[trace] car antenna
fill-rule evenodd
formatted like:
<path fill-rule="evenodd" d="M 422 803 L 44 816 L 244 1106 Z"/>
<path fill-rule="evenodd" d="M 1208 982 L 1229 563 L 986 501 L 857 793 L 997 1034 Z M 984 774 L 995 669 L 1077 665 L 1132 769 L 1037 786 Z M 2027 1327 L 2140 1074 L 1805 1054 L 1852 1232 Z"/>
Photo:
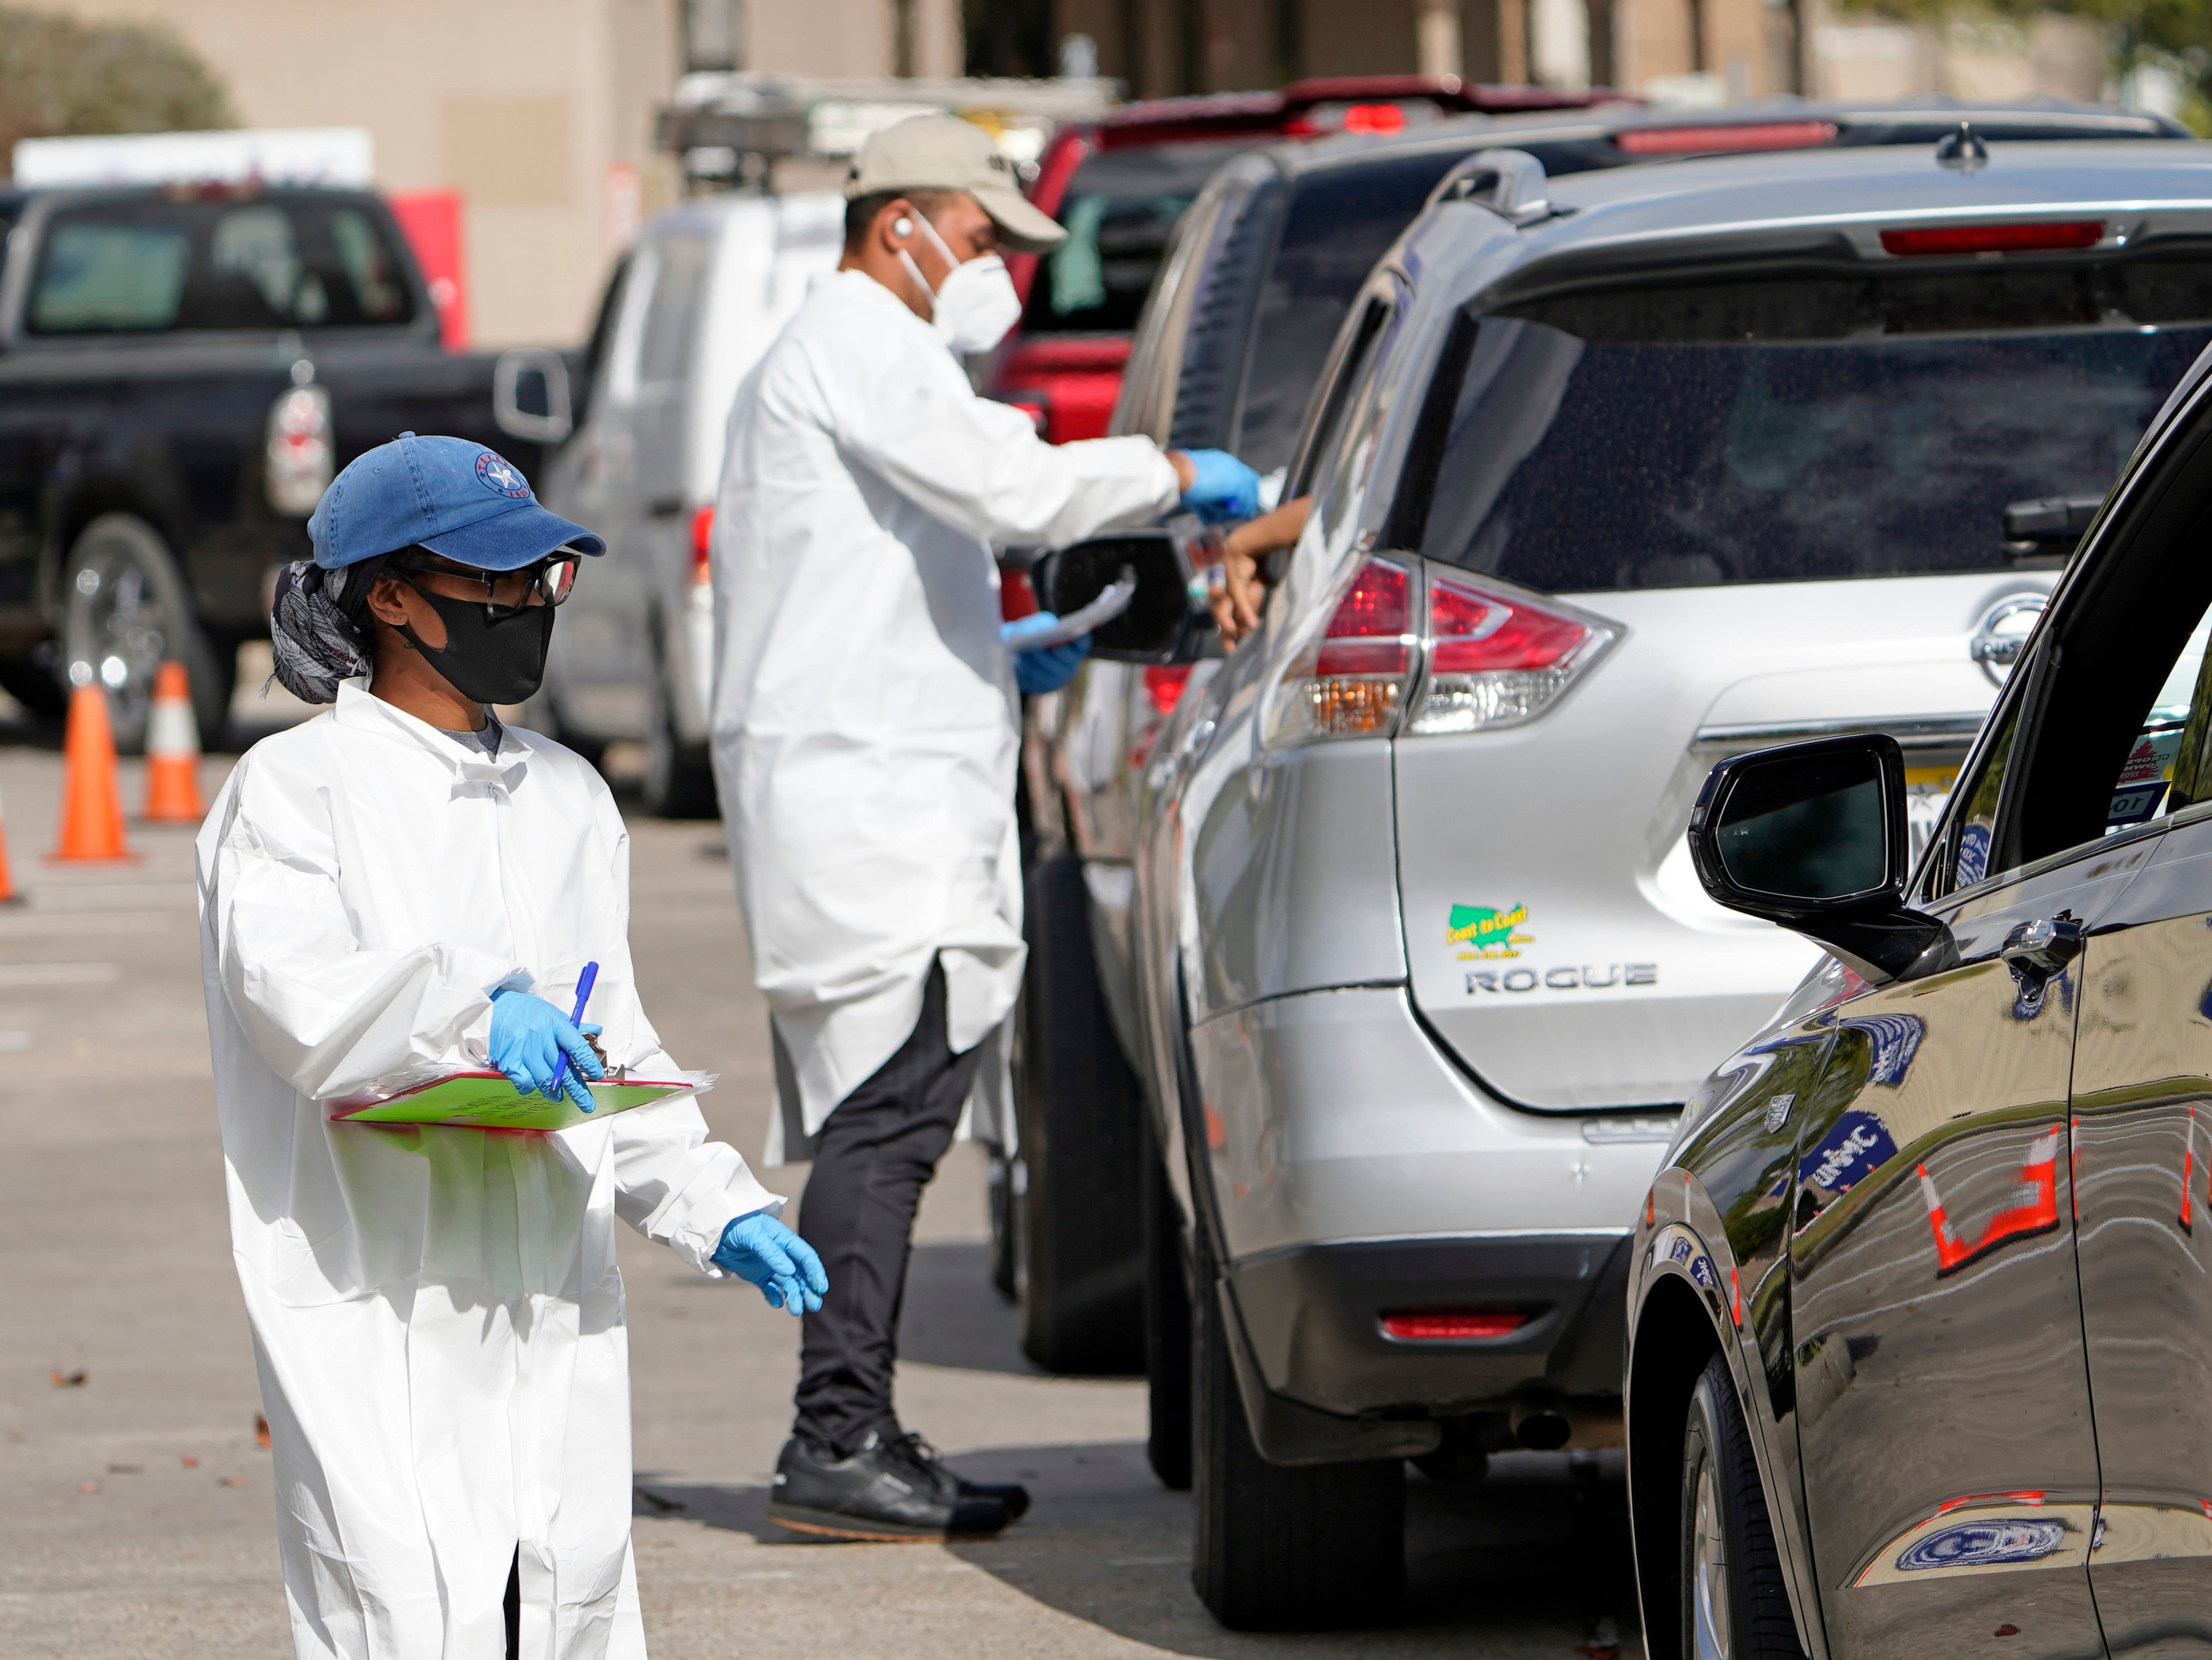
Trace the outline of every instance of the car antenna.
<path fill-rule="evenodd" d="M 1936 144 L 1936 159 L 1940 166 L 1971 173 L 1989 162 L 1989 150 L 1986 143 L 1973 130 L 1970 121 L 1962 120 L 1955 132 L 1946 134 Z"/>

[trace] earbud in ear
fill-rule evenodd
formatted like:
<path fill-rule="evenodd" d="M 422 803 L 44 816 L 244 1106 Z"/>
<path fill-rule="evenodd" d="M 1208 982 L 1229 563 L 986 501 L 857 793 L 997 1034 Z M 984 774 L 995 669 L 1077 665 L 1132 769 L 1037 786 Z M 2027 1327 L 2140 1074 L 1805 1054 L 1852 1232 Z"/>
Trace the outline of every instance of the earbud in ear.
<path fill-rule="evenodd" d="M 892 229 L 895 234 L 902 238 L 911 235 L 914 231 L 914 226 L 908 219 L 902 216 L 893 221 Z"/>

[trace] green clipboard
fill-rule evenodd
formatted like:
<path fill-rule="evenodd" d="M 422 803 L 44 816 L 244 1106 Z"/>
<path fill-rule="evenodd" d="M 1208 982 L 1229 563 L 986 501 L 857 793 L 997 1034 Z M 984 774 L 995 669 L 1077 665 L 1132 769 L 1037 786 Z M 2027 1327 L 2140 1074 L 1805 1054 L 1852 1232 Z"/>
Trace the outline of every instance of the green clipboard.
<path fill-rule="evenodd" d="M 347 1097 L 329 1102 L 330 1121 L 390 1126 L 441 1126 L 515 1131 L 556 1131 L 602 1120 L 608 1116 L 712 1085 L 714 1075 L 693 1073 L 664 1080 L 624 1079 L 589 1084 L 598 1110 L 587 1115 L 564 1096 L 550 1100 L 537 1094 L 524 1094 L 496 1070 L 473 1070 L 453 1073 L 389 1095 Z"/>

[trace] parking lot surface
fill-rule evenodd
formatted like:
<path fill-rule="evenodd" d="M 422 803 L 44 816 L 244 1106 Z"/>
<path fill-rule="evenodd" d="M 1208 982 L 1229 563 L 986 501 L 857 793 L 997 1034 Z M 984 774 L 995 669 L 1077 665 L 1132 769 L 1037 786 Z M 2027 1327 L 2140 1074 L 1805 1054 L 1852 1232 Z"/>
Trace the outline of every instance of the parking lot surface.
<path fill-rule="evenodd" d="M 635 1384 L 637 1564 L 652 1650 L 665 1660 L 700 1660 L 763 1648 L 847 1656 L 1572 1656 L 1610 1618 L 1634 1641 L 1619 1454 L 1577 1474 L 1562 1456 L 1511 1455 L 1480 1486 L 1448 1487 L 1409 1477 L 1408 1596 L 1389 1629 L 1291 1637 L 1232 1634 L 1213 1624 L 1188 1590 L 1189 1501 L 1162 1490 L 1146 1465 L 1141 1382 L 1042 1377 L 1019 1354 L 1012 1313 L 987 1284 L 982 1160 L 957 1148 L 925 1198 L 904 1320 L 902 1414 L 979 1479 L 1024 1481 L 1037 1495 L 1032 1516 L 1000 1541 L 949 1548 L 799 1543 L 764 1521 L 766 1484 L 787 1424 L 796 1326 L 733 1281 L 707 1282 L 634 1235 L 624 1239 Z M 222 1163 L 205 1045 L 188 830 L 131 826 L 136 859 L 124 866 L 51 866 L 60 757 L 22 725 L 0 726 L 0 800 L 21 904 L 0 912 L 0 1660 L 274 1657 L 289 1651 L 249 1337 L 227 1252 Z M 771 1086 L 766 1032 L 716 827 L 656 821 L 634 811 L 634 948 L 647 1008 L 676 1057 L 721 1075 L 704 1109 L 717 1133 L 757 1158 Z M 803 1166 L 765 1172 L 770 1188 L 799 1197 Z M 139 799 L 137 766 L 123 763 L 125 801 Z M 210 794 L 227 763 L 210 757 L 201 777 Z"/>

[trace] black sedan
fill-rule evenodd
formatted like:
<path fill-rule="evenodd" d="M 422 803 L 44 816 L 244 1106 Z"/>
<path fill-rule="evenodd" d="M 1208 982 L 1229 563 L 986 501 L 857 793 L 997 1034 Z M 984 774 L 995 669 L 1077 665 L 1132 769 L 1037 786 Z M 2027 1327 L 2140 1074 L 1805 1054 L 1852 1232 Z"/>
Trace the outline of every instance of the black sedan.
<path fill-rule="evenodd" d="M 1629 1301 L 1628 1440 L 1637 1560 L 1650 1656 L 2160 1655 L 2212 1648 L 2212 376 L 2200 359 L 2136 451 L 2006 682 L 1925 855 L 1909 870 L 1903 754 L 1891 737 L 1862 734 L 1739 755 L 1711 775 L 1689 833 L 1701 881 L 1715 900 L 1812 936 L 1830 954 L 1765 1030 L 1717 1071 L 1689 1106 L 1638 1222 Z"/>

